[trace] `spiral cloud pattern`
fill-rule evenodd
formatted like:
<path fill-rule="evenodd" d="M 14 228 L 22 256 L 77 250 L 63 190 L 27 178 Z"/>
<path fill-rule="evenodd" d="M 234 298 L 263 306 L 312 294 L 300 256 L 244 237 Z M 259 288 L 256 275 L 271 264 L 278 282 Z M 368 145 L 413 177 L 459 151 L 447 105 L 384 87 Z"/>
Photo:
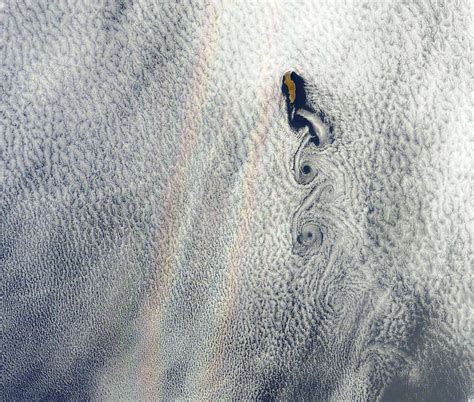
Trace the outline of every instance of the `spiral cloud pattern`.
<path fill-rule="evenodd" d="M 466 401 L 473 397 L 473 134 L 474 130 L 473 5 L 467 0 L 262 0 L 97 0 L 6 0 L 1 6 L 0 216 L 2 291 L 2 400 L 167 400 Z"/>

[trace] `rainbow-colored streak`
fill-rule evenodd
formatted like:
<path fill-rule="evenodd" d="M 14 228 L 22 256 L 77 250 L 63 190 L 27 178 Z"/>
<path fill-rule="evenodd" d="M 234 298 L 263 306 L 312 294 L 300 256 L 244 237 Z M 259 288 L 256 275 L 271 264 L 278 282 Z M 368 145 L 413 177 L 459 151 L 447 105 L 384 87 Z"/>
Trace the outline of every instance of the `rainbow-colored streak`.
<path fill-rule="evenodd" d="M 193 186 L 189 181 L 190 173 L 190 162 L 197 147 L 200 121 L 204 113 L 204 108 L 215 94 L 206 89 L 208 75 L 203 72 L 210 70 L 208 65 L 202 66 L 202 60 L 214 60 L 215 46 L 209 46 L 208 41 L 202 41 L 201 46 L 194 51 L 199 68 L 194 67 L 189 81 L 191 84 L 186 98 L 192 100 L 189 104 L 182 126 L 182 131 L 176 134 L 180 140 L 179 154 L 176 159 L 180 162 L 176 168 L 175 173 L 164 183 L 165 193 L 162 201 L 165 212 L 160 223 L 160 237 L 155 240 L 156 247 L 155 254 L 157 263 L 154 287 L 153 293 L 140 319 L 143 333 L 137 377 L 137 390 L 140 398 L 147 401 L 162 400 L 164 396 L 161 387 L 166 368 L 164 364 L 157 364 L 167 352 L 161 348 L 165 343 L 165 323 L 170 310 L 169 301 L 173 294 L 176 286 L 176 274 L 180 267 L 180 247 L 186 235 L 183 219 L 182 206 L 185 202 L 188 190 Z M 200 35 L 205 38 L 213 38 L 218 36 L 217 30 L 219 19 L 219 14 L 215 12 L 215 17 L 208 20 Z"/>
<path fill-rule="evenodd" d="M 202 60 L 215 60 L 215 46 L 210 46 L 208 41 L 203 41 L 201 47 L 194 51 L 199 68 L 193 68 L 193 75 L 189 78 L 190 86 L 187 98 L 193 100 L 188 109 L 179 134 L 181 146 L 177 161 L 182 161 L 164 185 L 165 191 L 163 204 L 167 210 L 160 225 L 160 231 L 164 236 L 156 240 L 156 277 L 160 280 L 156 285 L 153 295 L 141 319 L 143 331 L 143 338 L 137 386 L 142 394 L 143 400 L 161 400 L 164 396 L 160 388 L 166 367 L 156 367 L 166 353 L 161 347 L 166 344 L 164 323 L 170 311 L 169 302 L 179 279 L 175 272 L 180 269 L 181 247 L 187 235 L 181 207 L 186 200 L 187 192 L 194 185 L 188 181 L 191 176 L 190 163 L 199 141 L 199 132 L 196 128 L 205 112 L 204 108 L 211 102 L 215 93 L 206 88 L 206 77 L 211 77 L 212 65 L 202 65 Z M 255 91 L 255 107 L 259 112 L 256 126 L 247 134 L 252 139 L 248 151 L 248 158 L 244 162 L 244 173 L 241 179 L 241 203 L 237 208 L 234 235 L 230 247 L 223 257 L 227 259 L 225 272 L 217 290 L 219 295 L 211 326 L 207 332 L 208 338 L 199 343 L 204 348 L 195 351 L 197 359 L 205 363 L 205 367 L 194 380 L 193 388 L 214 399 L 218 399 L 219 395 L 209 395 L 209 391 L 221 389 L 225 360 L 231 346 L 230 342 L 234 334 L 230 332 L 234 329 L 246 260 L 246 244 L 251 236 L 252 217 L 256 210 L 260 167 L 271 120 L 275 115 L 275 110 L 270 110 L 278 105 L 267 102 L 275 96 L 275 86 L 259 84 Z M 219 14 L 215 13 L 214 18 L 207 23 L 201 34 L 203 38 L 213 38 L 218 36 Z M 276 50 L 271 47 L 269 56 L 262 59 L 261 65 L 254 67 L 259 71 L 271 71 L 271 61 L 277 56 L 270 54 Z M 275 18 L 268 19 L 273 23 Z"/>
<path fill-rule="evenodd" d="M 232 344 L 237 316 L 237 310 L 239 306 L 239 298 L 242 291 L 244 270 L 247 263 L 246 252 L 251 245 L 247 243 L 252 237 L 253 224 L 255 212 L 258 208 L 257 194 L 259 193 L 261 165 L 263 159 L 262 155 L 267 139 L 272 120 L 276 113 L 272 107 L 279 107 L 269 102 L 275 95 L 275 88 L 270 85 L 257 85 L 254 106 L 259 112 L 256 126 L 248 134 L 252 140 L 252 144 L 248 150 L 248 158 L 245 162 L 244 174 L 241 183 L 242 200 L 235 225 L 234 237 L 228 258 L 226 274 L 220 287 L 223 295 L 219 310 L 220 314 L 216 317 L 213 340 L 208 343 L 214 345 L 209 354 L 209 361 L 213 362 L 203 374 L 200 383 L 201 390 L 218 390 L 222 385 L 222 379 L 225 378 L 224 365 L 231 352 Z M 267 51 L 268 57 L 261 59 L 261 64 L 255 67 L 256 71 L 271 71 L 271 61 L 276 58 L 276 48 L 272 45 Z M 268 31 L 274 30 L 279 20 L 270 9 L 271 15 L 264 20 L 270 21 Z M 210 400 L 220 400 L 222 395 L 209 395 Z"/>

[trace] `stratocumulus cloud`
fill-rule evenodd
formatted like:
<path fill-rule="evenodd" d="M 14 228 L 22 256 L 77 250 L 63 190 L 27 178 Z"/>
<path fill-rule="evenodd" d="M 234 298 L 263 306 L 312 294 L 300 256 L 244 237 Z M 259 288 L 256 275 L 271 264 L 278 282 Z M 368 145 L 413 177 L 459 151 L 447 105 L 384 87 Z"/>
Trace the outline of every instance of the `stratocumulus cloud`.
<path fill-rule="evenodd" d="M 80 399 L 105 400 L 393 400 L 460 401 L 472 398 L 472 215 L 472 109 L 472 7 L 467 0 L 395 2 L 347 1 L 103 1 L 91 2 L 9 1 L 2 7 L 1 172 L 1 219 L 4 372 L 1 391 L 3 400 Z"/>

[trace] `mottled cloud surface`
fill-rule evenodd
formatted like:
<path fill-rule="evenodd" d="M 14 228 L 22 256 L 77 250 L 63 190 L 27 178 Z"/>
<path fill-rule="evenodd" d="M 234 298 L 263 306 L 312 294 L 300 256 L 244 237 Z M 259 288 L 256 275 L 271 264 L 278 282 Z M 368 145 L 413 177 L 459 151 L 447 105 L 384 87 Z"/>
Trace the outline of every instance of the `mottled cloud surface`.
<path fill-rule="evenodd" d="M 466 0 L 391 2 L 353 1 L 262 1 L 7 1 L 2 8 L 0 147 L 3 370 L 2 400 L 77 399 L 108 400 L 391 400 L 462 401 L 472 397 L 472 319 L 473 191 L 472 5 Z M 295 107 L 282 92 L 282 78 L 291 70 L 304 80 L 305 99 Z M 291 91 L 302 91 L 301 81 Z"/>

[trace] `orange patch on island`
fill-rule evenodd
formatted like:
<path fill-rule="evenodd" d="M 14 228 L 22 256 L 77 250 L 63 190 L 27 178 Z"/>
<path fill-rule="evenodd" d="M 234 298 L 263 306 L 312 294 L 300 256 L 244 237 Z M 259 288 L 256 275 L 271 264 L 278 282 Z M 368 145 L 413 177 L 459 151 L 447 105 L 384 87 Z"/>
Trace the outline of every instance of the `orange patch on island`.
<path fill-rule="evenodd" d="M 294 102 L 296 98 L 296 86 L 294 82 L 291 77 L 291 72 L 287 72 L 284 76 L 284 83 L 288 89 L 290 103 L 294 103 Z"/>

